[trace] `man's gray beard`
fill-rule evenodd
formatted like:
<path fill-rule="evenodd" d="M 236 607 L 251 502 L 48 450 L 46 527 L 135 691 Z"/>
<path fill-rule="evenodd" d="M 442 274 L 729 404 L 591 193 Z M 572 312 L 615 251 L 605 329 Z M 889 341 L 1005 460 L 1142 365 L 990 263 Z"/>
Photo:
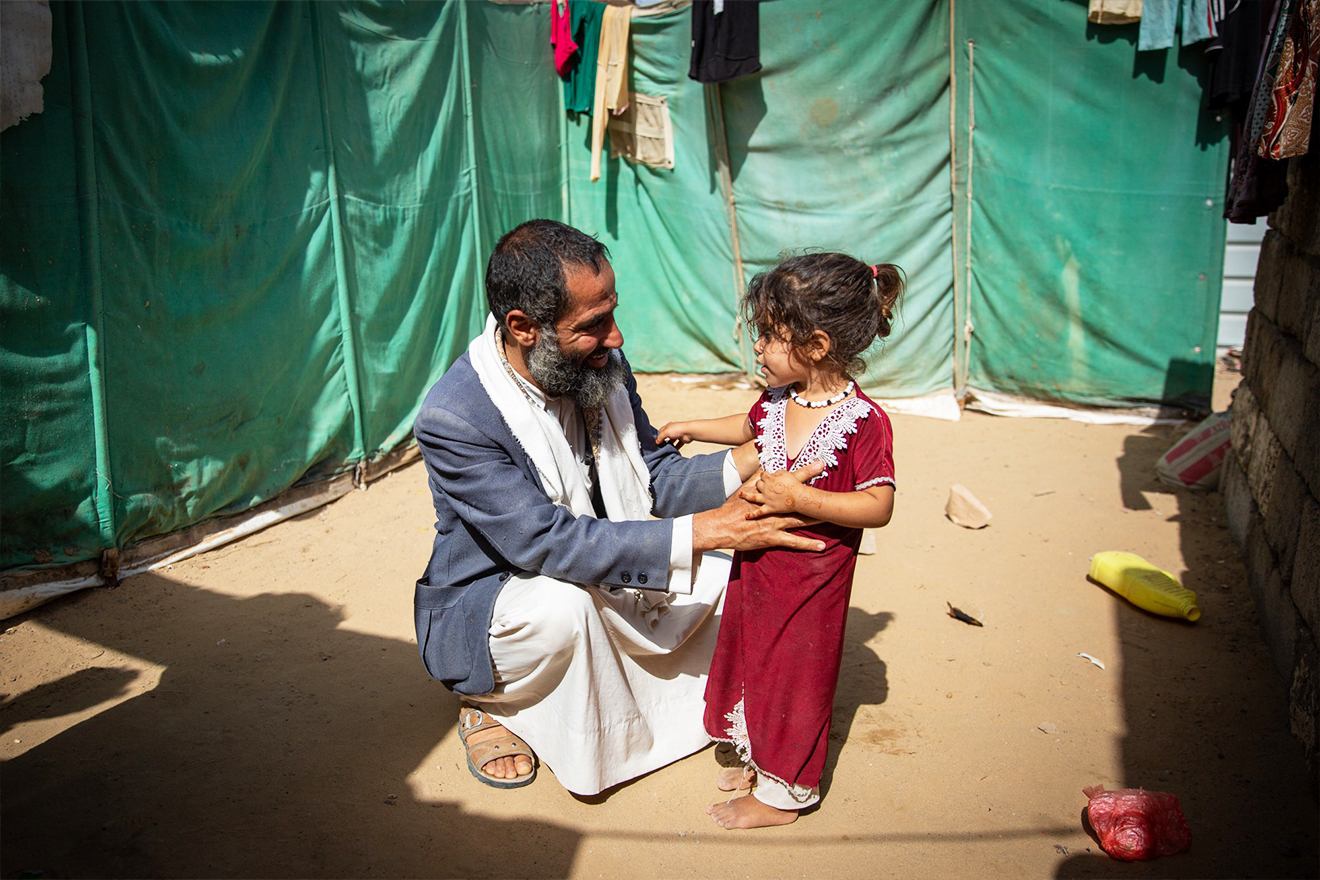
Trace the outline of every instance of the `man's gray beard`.
<path fill-rule="evenodd" d="M 612 392 L 623 386 L 625 372 L 621 357 L 612 350 L 606 365 L 596 370 L 584 361 L 576 362 L 564 355 L 553 332 L 543 330 L 538 341 L 527 356 L 526 363 L 529 372 L 542 391 L 551 396 L 567 396 L 583 409 L 603 406 Z"/>

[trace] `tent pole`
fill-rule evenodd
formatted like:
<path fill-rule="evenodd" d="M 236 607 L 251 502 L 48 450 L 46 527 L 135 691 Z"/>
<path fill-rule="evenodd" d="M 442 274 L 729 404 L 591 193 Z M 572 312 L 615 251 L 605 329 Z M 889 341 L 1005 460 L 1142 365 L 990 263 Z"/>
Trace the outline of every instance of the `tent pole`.
<path fill-rule="evenodd" d="M 475 333 L 481 333 L 486 312 L 484 292 L 482 286 L 484 279 L 484 267 L 483 256 L 487 251 L 482 242 L 483 222 L 479 190 L 480 180 L 477 171 L 475 128 L 475 112 L 473 100 L 472 57 L 469 24 L 469 4 L 463 0 L 457 3 L 460 50 L 460 73 L 462 81 L 464 120 L 464 143 L 467 159 L 463 172 L 467 180 L 472 209 L 471 218 L 468 228 L 471 232 L 474 287 L 474 302 L 478 304 Z M 561 167 L 565 160 L 561 158 Z"/>
<path fill-rule="evenodd" d="M 719 173 L 730 227 L 733 263 L 735 306 L 734 340 L 738 349 L 739 365 L 744 373 L 751 376 L 751 359 L 746 348 L 747 336 L 744 332 L 741 302 L 744 291 L 744 273 L 737 221 L 735 197 L 733 190 L 719 83 L 706 84 L 707 103 L 711 116 Z"/>
<path fill-rule="evenodd" d="M 967 148 L 965 245 L 964 250 L 965 274 L 963 318 L 959 341 L 963 349 L 963 373 L 958 384 L 957 394 L 961 397 L 965 395 L 970 376 L 970 347 L 974 327 L 971 315 L 972 287 L 972 254 L 973 174 L 975 118 L 974 87 L 974 41 L 970 38 L 967 42 L 968 56 L 968 133 Z"/>
<path fill-rule="evenodd" d="M 971 318 L 972 278 L 973 149 L 975 124 L 974 101 L 974 39 L 966 40 L 968 68 L 966 80 L 967 100 L 967 127 L 964 151 L 965 169 L 961 193 L 958 177 L 959 144 L 957 118 L 958 95 L 957 86 L 957 49 L 959 37 L 957 30 L 956 0 L 949 0 L 949 112 L 951 215 L 951 237 L 954 328 L 953 351 L 953 380 L 955 397 L 962 401 L 967 397 L 970 378 L 970 350 L 973 327 Z M 961 212 L 964 226 L 960 250 L 958 219 Z"/>
<path fill-rule="evenodd" d="M 312 3 L 309 7 L 321 108 L 322 127 L 327 159 L 327 183 L 331 229 L 331 238 L 336 278 L 336 297 L 347 391 L 354 424 L 355 459 L 354 484 L 365 490 L 365 468 L 367 456 L 359 364 L 351 299 L 349 290 L 344 221 L 342 214 L 341 196 L 338 185 L 333 133 L 330 121 L 324 51 L 324 27 L 318 4 Z"/>
<path fill-rule="evenodd" d="M 110 457 L 106 399 L 104 301 L 100 259 L 99 204 L 94 145 L 95 138 L 85 20 L 81 3 L 68 5 L 71 71 L 75 106 L 73 116 L 77 134 L 76 139 L 78 192 L 83 206 L 78 213 L 81 236 L 81 255 L 89 299 L 88 319 L 85 328 L 95 454 L 95 473 L 92 491 L 97 518 L 104 576 L 113 583 L 117 574 L 117 524 L 115 519 L 114 488 Z"/>
<path fill-rule="evenodd" d="M 963 185 L 960 193 L 958 177 L 959 144 L 957 118 L 958 95 L 957 88 L 957 50 L 959 35 L 957 31 L 956 0 L 949 0 L 949 114 L 951 203 L 953 208 L 951 246 L 953 257 L 953 302 L 954 324 L 953 357 L 953 380 L 955 397 L 962 401 L 967 397 L 970 374 L 970 349 L 973 326 L 971 319 L 972 271 L 973 146 L 975 125 L 974 102 L 974 39 L 966 40 L 968 69 L 966 81 L 967 99 L 967 127 L 964 151 L 965 167 Z M 964 224 L 960 254 L 958 218 L 961 212 Z"/>
<path fill-rule="evenodd" d="M 958 173 L 957 90 L 957 65 L 956 0 L 949 0 L 949 60 L 949 130 L 950 164 L 951 226 L 951 241 L 954 332 L 953 347 L 953 381 L 955 396 L 961 397 L 964 389 L 963 368 L 964 351 L 961 342 L 959 329 L 966 319 L 962 312 L 962 291 L 960 252 L 958 241 L 957 217 L 960 200 Z"/>
<path fill-rule="evenodd" d="M 559 111 L 558 115 L 559 125 L 559 137 L 561 205 L 561 222 L 574 226 L 571 214 L 570 187 L 570 166 L 569 162 L 567 104 L 563 84 L 557 80 L 556 90 L 558 97 Z"/>

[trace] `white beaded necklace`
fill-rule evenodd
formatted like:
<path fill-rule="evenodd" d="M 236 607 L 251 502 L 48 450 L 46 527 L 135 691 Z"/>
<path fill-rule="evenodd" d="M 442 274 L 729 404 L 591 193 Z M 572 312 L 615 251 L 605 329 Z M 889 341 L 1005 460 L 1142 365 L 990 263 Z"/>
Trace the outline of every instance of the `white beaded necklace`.
<path fill-rule="evenodd" d="M 789 384 L 788 393 L 794 403 L 807 408 L 822 408 L 832 406 L 842 401 L 854 390 L 855 382 L 850 380 L 847 386 L 838 394 L 825 400 L 817 401 L 808 401 L 799 396 L 793 386 Z"/>

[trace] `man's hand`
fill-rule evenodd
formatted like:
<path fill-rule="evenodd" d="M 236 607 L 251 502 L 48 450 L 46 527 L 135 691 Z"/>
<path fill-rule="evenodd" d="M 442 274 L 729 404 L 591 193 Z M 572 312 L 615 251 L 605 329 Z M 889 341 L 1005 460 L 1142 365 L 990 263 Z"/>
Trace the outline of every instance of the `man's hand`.
<path fill-rule="evenodd" d="M 753 491 L 755 476 L 718 508 L 696 514 L 693 518 L 693 550 L 700 553 L 718 549 L 751 550 L 772 547 L 815 551 L 824 550 L 824 542 L 817 539 L 791 533 L 790 530 L 820 521 L 799 515 L 772 515 L 749 518 L 759 508 L 739 496 L 746 491 Z M 823 471 L 824 465 L 818 461 L 793 474 L 803 474 L 802 480 L 810 479 Z"/>
<path fill-rule="evenodd" d="M 807 469 L 792 472 L 782 471 L 770 474 L 759 472 L 746 482 L 737 495 L 757 507 L 746 515 L 750 519 L 757 519 L 776 514 L 798 514 L 804 512 L 805 484 L 819 472 L 818 468 L 813 473 Z"/>

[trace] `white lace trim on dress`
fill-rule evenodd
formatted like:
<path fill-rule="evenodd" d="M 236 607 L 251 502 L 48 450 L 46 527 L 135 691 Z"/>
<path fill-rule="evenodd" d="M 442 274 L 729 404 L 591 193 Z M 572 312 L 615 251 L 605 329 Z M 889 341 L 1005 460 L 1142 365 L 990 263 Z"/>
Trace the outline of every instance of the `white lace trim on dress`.
<path fill-rule="evenodd" d="M 740 699 L 731 712 L 724 716 L 731 726 L 725 730 L 729 739 L 715 738 L 733 744 L 744 764 L 760 774 L 782 785 L 795 802 L 806 804 L 816 796 L 816 789 L 790 783 L 773 774 L 767 772 L 756 764 L 751 755 L 751 745 L 747 728 L 744 701 Z"/>
<path fill-rule="evenodd" d="M 855 485 L 854 491 L 860 491 L 875 486 L 884 484 L 895 485 L 895 481 L 893 477 L 885 476 L 881 476 Z"/>
<path fill-rule="evenodd" d="M 816 461 L 824 462 L 825 468 L 821 474 L 809 481 L 809 485 L 828 475 L 831 468 L 838 468 L 837 452 L 847 447 L 848 435 L 856 433 L 858 423 L 875 411 L 875 407 L 862 399 L 854 397 L 844 401 L 823 418 L 813 431 L 797 456 L 792 471 Z M 788 398 L 787 387 L 770 389 L 765 406 L 766 414 L 757 426 L 763 439 L 758 462 L 766 473 L 788 470 L 785 425 L 785 415 Z"/>

